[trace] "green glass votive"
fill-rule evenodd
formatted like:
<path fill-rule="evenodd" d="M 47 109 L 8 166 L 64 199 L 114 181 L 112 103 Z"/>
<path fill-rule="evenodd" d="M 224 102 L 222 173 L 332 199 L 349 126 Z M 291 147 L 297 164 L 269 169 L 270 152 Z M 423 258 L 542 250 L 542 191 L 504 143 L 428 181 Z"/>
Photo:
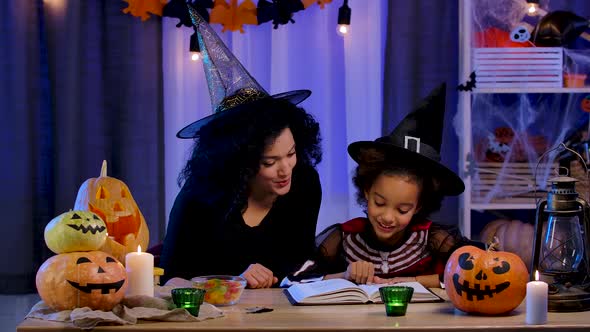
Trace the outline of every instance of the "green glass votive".
<path fill-rule="evenodd" d="M 183 308 L 185 309 L 194 316 L 198 316 L 199 312 L 200 306 L 203 302 L 205 291 L 204 289 L 192 288 L 176 288 L 171 291 L 173 301 L 178 308 Z"/>
<path fill-rule="evenodd" d="M 385 306 L 387 316 L 403 316 L 406 314 L 407 306 L 410 301 L 413 294 L 414 289 L 412 287 L 400 286 L 386 286 L 379 289 L 381 298 Z"/>

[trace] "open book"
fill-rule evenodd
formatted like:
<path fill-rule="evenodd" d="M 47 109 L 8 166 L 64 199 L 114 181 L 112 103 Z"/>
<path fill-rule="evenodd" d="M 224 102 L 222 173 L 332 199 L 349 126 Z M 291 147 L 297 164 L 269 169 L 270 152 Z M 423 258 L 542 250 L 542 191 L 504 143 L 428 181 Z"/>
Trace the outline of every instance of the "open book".
<path fill-rule="evenodd" d="M 366 284 L 358 285 L 345 279 L 330 279 L 315 282 L 296 284 L 284 290 L 291 304 L 296 305 L 344 304 L 369 303 L 381 303 L 379 288 L 388 285 L 384 284 L 364 285 Z M 409 286 L 414 288 L 413 296 L 410 302 L 433 302 L 444 301 L 439 296 L 433 293 L 418 282 L 404 282 L 394 284 L 397 286 Z"/>

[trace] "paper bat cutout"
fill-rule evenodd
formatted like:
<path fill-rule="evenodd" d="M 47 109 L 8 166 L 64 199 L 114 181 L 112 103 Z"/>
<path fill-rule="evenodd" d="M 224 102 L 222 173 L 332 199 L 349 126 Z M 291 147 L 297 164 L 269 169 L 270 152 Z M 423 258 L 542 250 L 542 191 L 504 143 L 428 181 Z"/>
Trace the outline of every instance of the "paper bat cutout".
<path fill-rule="evenodd" d="M 169 17 L 174 17 L 179 19 L 181 21 L 175 26 L 179 28 L 183 25 L 187 27 L 192 27 L 193 25 L 188 10 L 187 5 L 191 5 L 199 14 L 205 20 L 209 23 L 209 13 L 206 8 L 213 8 L 213 0 L 195 0 L 191 1 L 181 0 L 170 0 L 164 7 L 162 12 L 162 16 Z"/>
<path fill-rule="evenodd" d="M 474 87 L 475 89 L 476 87 L 476 74 L 474 70 L 470 75 L 470 79 L 465 84 L 460 84 L 457 86 L 457 90 L 460 91 L 472 91 Z"/>
<path fill-rule="evenodd" d="M 270 2 L 266 0 L 258 0 L 258 10 L 257 15 L 259 24 L 270 21 L 274 24 L 274 29 L 277 29 L 279 24 L 283 25 L 290 22 L 295 23 L 296 22 L 292 19 L 293 13 L 304 9 L 303 3 L 299 0 L 274 0 Z"/>
<path fill-rule="evenodd" d="M 123 13 L 129 13 L 133 16 L 140 17 L 142 21 L 146 21 L 150 17 L 149 13 L 157 15 L 162 17 L 162 10 L 167 0 L 122 0 L 128 3 L 128 7 L 123 9 Z"/>
<path fill-rule="evenodd" d="M 218 23 L 223 25 L 222 33 L 228 30 L 233 31 L 239 31 L 244 34 L 243 25 L 245 24 L 254 25 L 258 24 L 256 13 L 256 5 L 250 0 L 246 0 L 239 4 L 237 0 L 230 0 L 229 4 L 224 0 L 215 0 L 213 8 L 210 15 L 210 23 Z"/>

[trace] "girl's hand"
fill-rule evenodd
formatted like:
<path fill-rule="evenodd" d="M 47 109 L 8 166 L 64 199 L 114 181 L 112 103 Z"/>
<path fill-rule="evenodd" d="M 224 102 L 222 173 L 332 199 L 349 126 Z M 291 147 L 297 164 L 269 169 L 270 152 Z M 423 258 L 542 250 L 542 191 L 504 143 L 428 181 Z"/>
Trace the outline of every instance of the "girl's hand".
<path fill-rule="evenodd" d="M 402 282 L 415 282 L 417 281 L 416 277 L 403 277 L 385 278 L 381 278 L 376 276 L 373 278 L 373 282 L 377 284 L 394 284 Z"/>
<path fill-rule="evenodd" d="M 358 261 L 349 264 L 345 273 L 344 274 L 344 278 L 352 281 L 358 284 L 372 283 L 374 278 L 374 264 L 369 262 L 363 261 Z"/>
<path fill-rule="evenodd" d="M 278 282 L 278 278 L 274 276 L 272 271 L 260 264 L 256 263 L 257 264 L 250 264 L 248 268 L 240 275 L 247 280 L 247 288 L 269 288 L 274 284 Z"/>

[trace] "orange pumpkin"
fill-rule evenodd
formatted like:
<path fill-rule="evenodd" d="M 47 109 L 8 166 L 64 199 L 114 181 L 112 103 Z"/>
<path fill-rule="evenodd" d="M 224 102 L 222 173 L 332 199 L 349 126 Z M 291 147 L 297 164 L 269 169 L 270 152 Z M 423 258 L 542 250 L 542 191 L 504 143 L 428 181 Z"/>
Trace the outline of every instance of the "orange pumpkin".
<path fill-rule="evenodd" d="M 60 254 L 51 257 L 42 264 L 36 275 L 36 286 L 41 299 L 50 307 L 56 310 L 69 310 L 82 307 L 90 307 L 91 309 L 109 311 L 123 299 L 128 284 L 125 267 L 113 257 L 101 251 L 91 251 L 87 252 L 76 252 Z"/>
<path fill-rule="evenodd" d="M 78 210 L 87 210 L 97 214 L 106 224 L 109 236 L 100 250 L 111 254 L 116 257 L 119 261 L 124 262 L 126 253 L 136 251 L 139 244 L 144 251 L 148 247 L 149 239 L 149 231 L 146 222 L 127 185 L 122 180 L 107 176 L 107 164 L 104 160 L 99 177 L 86 180 L 79 189 L 74 208 Z"/>
<path fill-rule="evenodd" d="M 487 315 L 494 315 L 508 313 L 519 305 L 525 297 L 527 280 L 529 276 L 524 262 L 516 255 L 511 253 L 498 251 L 485 251 L 473 246 L 464 246 L 453 252 L 446 264 L 444 278 L 446 292 L 455 307 L 467 313 L 475 313 Z"/>
<path fill-rule="evenodd" d="M 480 233 L 480 238 L 483 243 L 491 243 L 495 236 L 498 240 L 498 245 L 496 249 L 499 251 L 505 251 L 513 253 L 519 256 L 528 268 L 530 266 L 532 259 L 533 244 L 534 236 L 534 225 L 517 220 L 498 219 L 488 223 Z"/>

